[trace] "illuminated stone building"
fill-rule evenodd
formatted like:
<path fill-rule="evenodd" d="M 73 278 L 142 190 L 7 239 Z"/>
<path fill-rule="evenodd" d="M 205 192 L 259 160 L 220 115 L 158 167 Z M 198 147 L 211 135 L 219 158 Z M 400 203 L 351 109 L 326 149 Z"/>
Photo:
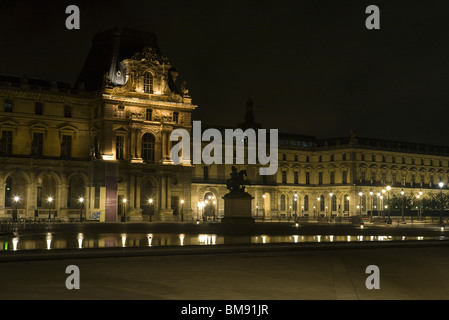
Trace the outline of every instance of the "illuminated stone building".
<path fill-rule="evenodd" d="M 187 160 L 176 166 L 170 158 L 170 133 L 177 128 L 192 131 L 192 113 L 196 108 L 183 82 L 179 82 L 177 69 L 160 53 L 155 34 L 118 28 L 100 33 L 94 37 L 91 50 L 74 86 L 56 81 L 47 81 L 24 76 L 0 75 L 0 207 L 0 217 L 11 217 L 14 210 L 26 218 L 56 216 L 61 220 L 76 219 L 82 214 L 84 218 L 105 221 L 173 220 L 218 219 L 223 213 L 223 196 L 227 193 L 226 184 L 232 164 L 193 164 Z M 410 196 L 440 191 L 438 183 L 443 181 L 445 190 L 449 172 L 449 148 L 358 137 L 352 133 L 347 137 L 322 140 L 311 136 L 279 132 L 279 168 L 274 176 L 260 176 L 259 165 L 234 165 L 247 171 L 251 184 L 246 188 L 253 197 L 253 216 L 266 219 L 288 218 L 297 215 L 319 216 L 364 214 L 386 210 L 383 200 L 402 191 Z M 254 118 L 252 100 L 247 100 L 245 122 L 235 124 L 242 129 L 263 127 Z M 203 124 L 203 130 L 209 126 L 217 128 L 211 124 Z"/>

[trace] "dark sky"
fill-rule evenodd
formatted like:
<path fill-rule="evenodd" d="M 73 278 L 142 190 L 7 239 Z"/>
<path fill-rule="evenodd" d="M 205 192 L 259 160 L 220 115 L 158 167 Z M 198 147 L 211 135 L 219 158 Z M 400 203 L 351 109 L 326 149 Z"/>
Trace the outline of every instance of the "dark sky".
<path fill-rule="evenodd" d="M 449 145 L 449 75 L 449 1 L 416 1 L 309 0 L 283 1 L 228 1 L 199 0 L 161 1 L 78 0 L 39 1 L 1 1 L 0 24 L 2 32 L 0 47 L 1 73 L 19 74 L 74 83 L 88 53 L 93 35 L 115 26 L 125 26 L 157 33 L 161 51 L 179 71 L 180 77 L 187 82 L 194 103 L 199 106 L 194 118 L 216 124 L 233 126 L 243 120 L 247 96 L 252 95 L 256 118 L 265 128 L 277 128 L 281 131 L 314 135 L 320 138 L 348 136 L 350 128 L 359 136 L 433 144 Z M 70 4 L 78 4 L 81 14 L 81 30 L 67 30 L 65 8 Z M 374 3 L 380 8 L 381 30 L 367 30 L 365 7 Z"/>

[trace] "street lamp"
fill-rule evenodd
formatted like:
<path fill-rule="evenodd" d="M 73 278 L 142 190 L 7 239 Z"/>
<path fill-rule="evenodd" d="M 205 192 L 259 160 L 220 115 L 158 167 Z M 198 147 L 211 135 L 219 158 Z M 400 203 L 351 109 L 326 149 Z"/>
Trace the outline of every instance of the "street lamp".
<path fill-rule="evenodd" d="M 370 220 L 370 223 L 373 215 L 374 208 L 373 195 L 373 191 L 371 191 L 369 192 L 370 196 L 371 203 L 372 207 Z"/>
<path fill-rule="evenodd" d="M 441 180 L 439 183 L 440 191 L 441 210 L 440 211 L 440 222 L 439 220 L 440 227 L 443 227 L 443 224 L 442 213 L 444 209 L 443 197 L 442 190 L 444 186 L 444 184 Z"/>
<path fill-rule="evenodd" d="M 297 220 L 297 210 L 298 202 L 297 204 L 298 199 L 298 195 L 295 191 L 294 197 L 295 217 L 295 223 Z"/>
<path fill-rule="evenodd" d="M 420 189 L 418 196 L 419 194 L 420 203 L 419 218 L 421 221 L 422 217 L 422 206 L 423 208 L 422 202 L 422 198 L 421 200 L 422 194 L 423 194 L 421 190 Z"/>
<path fill-rule="evenodd" d="M 332 218 L 332 210 L 333 212 L 332 207 L 332 199 L 333 195 L 332 190 L 329 194 L 330 198 L 330 202 L 329 200 L 330 206 L 330 218 Z"/>
<path fill-rule="evenodd" d="M 51 219 L 51 206 L 53 201 L 53 197 L 49 196 L 47 199 L 47 201 L 49 204 L 49 214 L 48 218 L 50 222 Z"/>
<path fill-rule="evenodd" d="M 180 202 L 181 202 L 181 220 L 183 223 L 183 211 L 184 201 L 182 198 Z"/>
<path fill-rule="evenodd" d="M 360 211 L 360 219 L 362 216 L 362 198 L 363 194 L 360 190 L 359 195 Z"/>
<path fill-rule="evenodd" d="M 263 194 L 263 213 L 262 222 L 264 222 L 265 218 L 265 200 L 266 196 L 267 195 Z"/>
<path fill-rule="evenodd" d="M 121 222 L 125 222 L 126 220 L 126 205 L 127 199 L 125 198 L 124 197 L 122 201 L 123 205 L 123 212 Z"/>
<path fill-rule="evenodd" d="M 84 202 L 84 198 L 82 197 L 81 196 L 78 200 L 80 204 L 80 223 L 82 220 L 83 208 Z"/>
<path fill-rule="evenodd" d="M 13 201 L 14 199 L 15 205 L 15 209 L 13 213 L 13 221 L 15 222 L 17 221 L 18 211 L 18 203 L 20 199 L 20 197 L 18 196 L 14 196 Z"/>
<path fill-rule="evenodd" d="M 154 199 L 150 198 L 148 200 L 150 211 L 150 222 L 152 222 L 153 209 L 152 204 L 153 204 L 153 200 Z"/>
<path fill-rule="evenodd" d="M 401 204 L 402 217 L 402 221 L 404 221 L 404 195 L 405 193 L 403 189 L 401 190 L 402 200 L 401 202 L 402 206 Z"/>

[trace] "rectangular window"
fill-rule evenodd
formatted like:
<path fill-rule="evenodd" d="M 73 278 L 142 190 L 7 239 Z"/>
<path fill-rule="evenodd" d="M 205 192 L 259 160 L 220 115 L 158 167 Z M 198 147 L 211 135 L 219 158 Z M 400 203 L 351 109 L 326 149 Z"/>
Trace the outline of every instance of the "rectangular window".
<path fill-rule="evenodd" d="M 319 177 L 318 175 L 319 180 L 318 178 L 318 184 L 322 185 L 323 183 L 323 172 L 319 172 Z"/>
<path fill-rule="evenodd" d="M 43 113 L 43 104 L 40 102 L 36 102 L 35 105 L 35 114 L 38 115 L 42 115 Z"/>
<path fill-rule="evenodd" d="M 345 161 L 346 161 L 346 156 L 345 152 L 342 156 L 342 160 Z"/>
<path fill-rule="evenodd" d="M 174 123 L 178 123 L 179 117 L 179 113 L 177 112 L 173 112 L 173 115 L 172 120 Z"/>
<path fill-rule="evenodd" d="M 4 102 L 4 111 L 7 112 L 13 112 L 13 104 L 12 100 L 8 99 L 7 98 Z"/>
<path fill-rule="evenodd" d="M 294 174 L 294 184 L 298 184 L 299 182 L 299 178 L 298 177 L 299 175 L 297 171 L 295 171 Z"/>
<path fill-rule="evenodd" d="M 335 184 L 335 173 L 336 172 L 332 171 L 330 173 L 330 184 Z"/>
<path fill-rule="evenodd" d="M 69 105 L 64 105 L 64 117 L 71 118 L 72 114 L 71 116 L 71 106 Z"/>
<path fill-rule="evenodd" d="M 343 171 L 342 174 L 342 182 L 343 184 L 347 184 L 347 171 Z"/>
<path fill-rule="evenodd" d="M 148 121 L 152 121 L 152 109 L 146 109 L 146 115 L 145 120 Z"/>
<path fill-rule="evenodd" d="M 286 171 L 282 171 L 282 183 L 285 184 L 287 183 L 287 173 Z"/>
<path fill-rule="evenodd" d="M 64 158 L 70 158 L 71 156 L 72 137 L 68 135 L 64 135 L 62 136 L 61 151 L 61 157 Z"/>
<path fill-rule="evenodd" d="M 306 173 L 306 184 L 309 185 L 310 185 L 310 172 L 306 172 L 305 175 Z"/>
<path fill-rule="evenodd" d="M 32 155 L 37 156 L 42 156 L 43 154 L 43 133 L 33 133 L 33 138 L 31 147 L 32 149 L 31 151 Z"/>
<path fill-rule="evenodd" d="M 2 131 L 2 137 L 0 142 L 1 144 L 1 152 L 6 155 L 8 155 L 12 154 L 12 131 Z"/>
<path fill-rule="evenodd" d="M 120 160 L 124 159 L 124 137 L 122 136 L 117 136 L 116 139 L 116 159 L 119 160 Z"/>

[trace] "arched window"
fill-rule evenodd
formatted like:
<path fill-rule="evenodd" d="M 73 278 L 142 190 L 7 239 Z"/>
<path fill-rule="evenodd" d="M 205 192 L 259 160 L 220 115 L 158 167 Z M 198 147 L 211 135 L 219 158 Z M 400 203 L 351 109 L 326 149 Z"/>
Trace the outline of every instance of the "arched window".
<path fill-rule="evenodd" d="M 147 133 L 143 135 L 142 140 L 141 152 L 141 156 L 144 161 L 154 161 L 154 153 L 155 141 L 154 136 L 148 133 Z"/>
<path fill-rule="evenodd" d="M 344 196 L 344 210 L 345 212 L 349 212 L 349 197 L 346 193 Z"/>
<path fill-rule="evenodd" d="M 336 195 L 332 195 L 331 202 L 331 211 L 337 211 L 337 199 Z"/>
<path fill-rule="evenodd" d="M 286 206 L 285 199 L 286 201 L 285 197 L 285 196 L 286 195 L 282 194 L 280 200 L 280 209 L 281 211 L 285 211 L 285 204 Z"/>
<path fill-rule="evenodd" d="M 144 92 L 147 93 L 153 93 L 153 76 L 150 72 L 146 72 L 144 75 Z"/>
<path fill-rule="evenodd" d="M 320 198 L 320 211 L 324 211 L 325 209 L 325 200 L 324 195 L 321 195 Z"/>
<path fill-rule="evenodd" d="M 309 199 L 308 195 L 305 195 L 304 198 L 304 211 L 308 211 L 309 209 Z"/>

